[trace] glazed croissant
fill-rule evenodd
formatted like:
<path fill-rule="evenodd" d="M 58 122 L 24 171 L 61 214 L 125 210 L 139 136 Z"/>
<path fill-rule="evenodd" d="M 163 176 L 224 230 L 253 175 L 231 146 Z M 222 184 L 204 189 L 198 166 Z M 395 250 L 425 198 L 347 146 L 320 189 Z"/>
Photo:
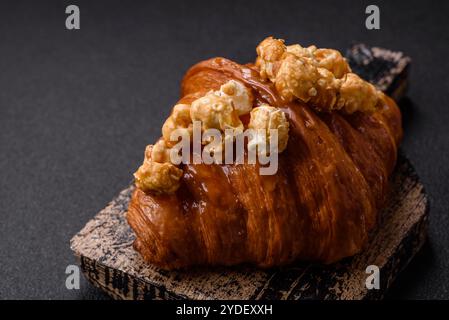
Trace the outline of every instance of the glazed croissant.
<path fill-rule="evenodd" d="M 140 174 L 151 172 L 165 164 L 167 180 L 161 184 L 167 192 L 155 192 L 145 189 L 145 180 L 136 172 L 136 187 L 126 217 L 136 236 L 134 247 L 146 261 L 166 269 L 181 268 L 196 265 L 233 265 L 245 263 L 261 267 L 270 267 L 288 264 L 300 259 L 330 263 L 361 252 L 376 224 L 388 190 L 388 178 L 395 166 L 398 145 L 402 137 L 401 114 L 394 101 L 357 77 L 365 92 L 357 108 L 357 98 L 341 90 L 348 90 L 346 80 L 355 77 L 343 58 L 331 52 L 302 51 L 310 56 L 291 56 L 282 41 L 276 56 L 271 62 L 259 45 L 257 64 L 242 65 L 223 58 L 216 58 L 198 63 L 187 72 L 182 83 L 181 98 L 164 127 L 163 132 L 178 125 L 190 133 L 191 127 L 188 121 L 188 107 L 200 98 L 217 91 L 231 80 L 244 85 L 251 92 L 247 97 L 253 108 L 268 105 L 281 110 L 288 121 L 288 142 L 284 151 L 279 154 L 279 168 L 275 175 L 259 175 L 259 164 L 183 164 L 173 167 L 165 161 L 155 162 L 155 157 L 163 159 L 164 152 L 157 153 L 158 144 L 148 149 L 148 165 L 140 169 Z M 296 58 L 294 64 L 309 64 L 307 68 L 332 80 L 332 87 L 328 87 L 318 78 L 306 85 L 323 85 L 315 90 L 306 89 L 312 96 L 310 101 L 294 94 L 300 89 L 294 75 L 283 78 L 278 72 L 292 66 L 282 66 L 282 62 Z M 233 127 L 248 126 L 248 116 L 229 117 Z M 322 98 L 324 94 L 332 94 L 338 99 L 344 94 L 354 100 L 349 104 Z M 282 94 L 282 88 L 288 88 L 287 97 Z M 170 188 L 172 182 L 176 182 L 176 188 Z M 370 103 L 368 111 L 363 107 Z"/>

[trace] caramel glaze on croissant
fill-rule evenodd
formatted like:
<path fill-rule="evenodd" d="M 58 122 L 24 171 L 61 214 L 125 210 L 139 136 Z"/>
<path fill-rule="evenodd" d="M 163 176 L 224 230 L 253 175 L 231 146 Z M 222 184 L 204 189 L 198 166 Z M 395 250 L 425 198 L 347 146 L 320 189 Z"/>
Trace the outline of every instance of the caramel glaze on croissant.
<path fill-rule="evenodd" d="M 279 157 L 279 171 L 273 176 L 259 176 L 258 165 L 213 165 L 195 164 L 183 165 L 182 186 L 173 194 L 157 194 L 145 193 L 138 188 L 134 191 L 127 215 L 128 222 L 136 233 L 135 248 L 147 262 L 166 269 L 181 268 L 194 265 L 233 265 L 246 263 L 261 267 L 270 267 L 288 264 L 300 259 L 331 263 L 360 252 L 366 244 L 370 232 L 375 226 L 387 193 L 388 179 L 395 165 L 398 145 L 402 135 L 400 111 L 394 101 L 386 96 L 382 96 L 380 109 L 371 114 L 357 112 L 350 115 L 337 112 L 320 113 L 300 102 L 283 102 L 272 83 L 262 79 L 254 65 L 241 65 L 223 58 L 214 58 L 193 66 L 184 77 L 180 103 L 190 103 L 210 90 L 215 90 L 230 79 L 239 80 L 252 90 L 256 106 L 265 103 L 281 108 L 288 116 L 290 127 L 288 147 Z"/>

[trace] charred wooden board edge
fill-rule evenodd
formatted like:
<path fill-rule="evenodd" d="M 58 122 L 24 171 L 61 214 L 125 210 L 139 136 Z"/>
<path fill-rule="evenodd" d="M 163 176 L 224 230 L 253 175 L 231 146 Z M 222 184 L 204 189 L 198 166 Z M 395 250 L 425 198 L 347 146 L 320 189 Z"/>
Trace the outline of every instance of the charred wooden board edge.
<path fill-rule="evenodd" d="M 407 56 L 402 52 L 398 51 L 392 51 L 384 48 L 374 47 L 370 47 L 364 44 L 359 43 L 353 45 L 346 53 L 346 58 L 353 71 L 365 80 L 375 84 L 377 88 L 390 96 L 397 101 L 404 95 L 408 87 L 408 76 L 410 68 L 411 58 Z"/>
<path fill-rule="evenodd" d="M 408 86 L 407 78 L 409 70 L 410 58 L 401 53 L 375 47 L 370 48 L 362 44 L 356 44 L 349 49 L 346 56 L 354 72 L 358 73 L 361 77 L 373 83 L 381 90 L 398 100 L 403 96 Z M 115 299 L 189 299 L 189 296 L 172 292 L 159 283 L 154 283 L 137 276 L 133 276 L 116 268 L 112 268 L 101 262 L 84 255 L 76 250 L 72 244 L 72 248 L 79 259 L 83 273 L 92 284 L 101 289 Z M 381 266 L 381 274 L 388 277 L 381 277 L 381 290 L 370 290 L 353 295 L 350 299 L 377 299 L 382 298 L 388 288 L 396 277 L 398 273 L 406 267 L 416 253 L 420 250 L 426 239 L 429 207 L 428 200 L 413 168 L 405 157 L 401 156 L 409 169 L 408 173 L 421 187 L 425 203 L 425 212 L 401 240 L 395 251 L 394 256 Z M 274 271 L 266 284 L 267 288 L 259 288 L 250 299 L 279 299 L 279 294 L 276 290 L 282 290 L 286 286 L 291 286 L 289 293 L 285 298 L 290 299 L 307 299 L 311 298 L 334 299 L 342 298 L 337 294 L 326 293 L 325 297 L 313 294 L 308 297 L 294 291 L 301 281 L 303 275 L 307 275 L 310 265 L 302 269 L 291 271 Z M 113 200 L 126 210 L 126 199 L 121 195 Z M 286 279 L 279 279 L 287 275 Z M 72 240 L 76 239 L 76 235 Z"/>
<path fill-rule="evenodd" d="M 148 282 L 141 278 L 131 276 L 121 270 L 109 267 L 106 265 L 84 256 L 77 256 L 82 271 L 85 276 L 93 285 L 106 293 L 112 298 L 118 300 L 175 300 L 188 299 L 188 297 L 170 292 L 163 286 L 158 285 Z"/>

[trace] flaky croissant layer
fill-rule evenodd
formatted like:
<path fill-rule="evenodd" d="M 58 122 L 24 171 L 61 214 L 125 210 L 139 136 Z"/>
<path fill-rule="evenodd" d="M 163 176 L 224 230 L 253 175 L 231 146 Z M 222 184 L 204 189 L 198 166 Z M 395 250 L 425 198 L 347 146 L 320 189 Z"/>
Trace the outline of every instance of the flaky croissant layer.
<path fill-rule="evenodd" d="M 223 58 L 216 58 L 196 64 L 186 74 L 182 84 L 182 96 L 178 104 L 188 105 L 231 80 L 238 81 L 250 89 L 254 107 L 269 105 L 279 108 L 286 114 L 289 124 L 289 138 L 285 151 L 279 155 L 279 171 L 273 176 L 261 176 L 257 165 L 221 165 L 189 164 L 180 166 L 183 173 L 178 190 L 171 194 L 146 193 L 139 188 L 135 189 L 126 218 L 136 234 L 135 248 L 147 262 L 168 269 L 200 265 L 232 265 L 247 263 L 262 267 L 268 267 L 288 264 L 298 260 L 311 260 L 330 263 L 359 252 L 366 243 L 369 233 L 375 225 L 387 192 L 388 177 L 394 168 L 398 145 L 402 136 L 401 117 L 398 107 L 389 97 L 379 93 L 376 109 L 373 113 L 355 112 L 351 114 L 335 112 L 320 112 L 300 100 L 284 99 L 271 81 L 261 74 L 261 69 L 251 65 L 244 66 Z M 351 70 L 343 66 L 333 68 L 324 60 L 329 52 L 320 52 L 324 68 L 333 69 L 335 79 L 343 77 Z"/>

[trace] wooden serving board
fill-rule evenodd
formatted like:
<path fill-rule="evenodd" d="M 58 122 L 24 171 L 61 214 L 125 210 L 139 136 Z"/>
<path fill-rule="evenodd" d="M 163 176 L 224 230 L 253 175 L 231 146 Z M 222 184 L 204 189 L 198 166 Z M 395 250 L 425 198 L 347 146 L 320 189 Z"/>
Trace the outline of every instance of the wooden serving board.
<path fill-rule="evenodd" d="M 145 263 L 132 246 L 135 237 L 126 220 L 127 207 L 134 187 L 132 185 L 123 190 L 110 204 L 93 218 L 71 241 L 71 248 L 79 259 L 82 271 L 89 281 L 116 299 L 352 299 L 381 298 L 398 274 L 421 248 L 426 239 L 428 215 L 428 201 L 423 188 L 410 162 L 400 152 L 396 169 L 391 179 L 391 192 L 379 226 L 373 235 L 367 248 L 360 254 L 328 266 L 306 263 L 301 263 L 288 267 L 263 270 L 245 266 L 221 268 L 196 268 L 185 271 L 166 271 Z M 347 57 L 354 71 L 398 100 L 405 91 L 410 59 L 401 53 L 378 48 L 371 48 L 358 44 L 348 50 Z M 380 289 L 366 289 L 365 282 L 368 275 L 365 271 L 368 265 L 377 265 L 380 270 Z"/>

